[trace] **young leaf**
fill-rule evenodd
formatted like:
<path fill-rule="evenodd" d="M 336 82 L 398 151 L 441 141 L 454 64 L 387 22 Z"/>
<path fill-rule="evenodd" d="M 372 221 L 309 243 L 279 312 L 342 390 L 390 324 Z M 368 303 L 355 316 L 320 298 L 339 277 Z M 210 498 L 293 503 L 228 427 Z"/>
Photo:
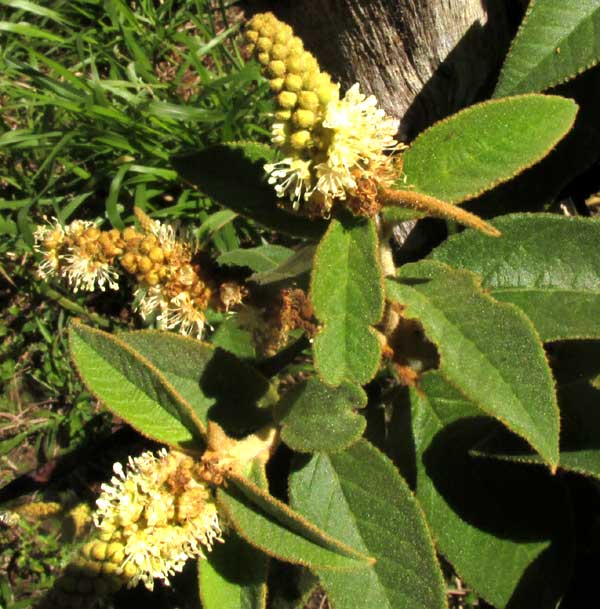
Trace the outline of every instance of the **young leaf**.
<path fill-rule="evenodd" d="M 219 347 L 233 354 L 240 359 L 253 359 L 256 355 L 251 332 L 239 326 L 239 320 L 236 316 L 230 318 L 226 318 L 219 326 L 215 333 L 211 336 L 211 342 L 214 346 Z"/>
<path fill-rule="evenodd" d="M 415 190 L 450 203 L 458 203 L 475 197 L 516 175 L 541 160 L 573 126 L 578 106 L 571 100 L 555 96 L 532 94 L 484 102 L 470 107 L 434 125 L 421 134 L 403 155 L 403 170 L 408 182 L 402 188 L 411 187 Z"/>
<path fill-rule="evenodd" d="M 294 253 L 291 249 L 278 245 L 267 244 L 252 248 L 240 248 L 223 253 L 217 258 L 217 262 L 222 265 L 231 265 L 241 267 L 247 267 L 256 272 L 268 272 L 273 270 L 288 259 Z"/>
<path fill-rule="evenodd" d="M 600 5 L 597 0 L 579 0 L 575 2 L 566 2 L 562 0 L 537 0 L 531 3 L 512 45 L 501 72 L 493 97 L 500 97 L 522 93 L 541 91 L 557 85 L 592 67 L 600 61 L 600 39 L 597 34 L 600 27 Z"/>
<path fill-rule="evenodd" d="M 363 553 L 373 556 L 375 564 L 359 572 L 345 572 L 316 570 L 333 604 L 336 609 L 362 609 L 366 607 L 386 609 L 441 609 L 446 607 L 444 581 L 436 558 L 432 540 L 419 505 L 392 463 L 366 440 L 360 440 L 345 451 L 332 454 L 316 454 L 290 477 L 290 497 L 293 506 L 327 532 Z"/>
<path fill-rule="evenodd" d="M 314 377 L 296 385 L 286 393 L 276 408 L 275 416 L 282 425 L 282 439 L 293 449 L 300 452 L 312 452 L 321 451 L 326 452 L 343 450 L 361 437 L 366 425 L 365 418 L 355 413 L 353 409 L 365 407 L 367 400 L 367 396 L 360 386 L 343 384 L 336 388 L 329 387 Z"/>
<path fill-rule="evenodd" d="M 317 249 L 311 281 L 311 297 L 316 317 L 324 324 L 314 340 L 315 367 L 322 378 L 327 384 L 338 385 L 344 381 L 352 383 L 364 384 L 373 378 L 379 366 L 381 351 L 381 345 L 371 326 L 379 321 L 383 312 L 383 297 L 382 274 L 377 255 L 377 234 L 373 223 L 370 219 L 344 217 L 332 220 L 328 230 Z"/>
<path fill-rule="evenodd" d="M 168 332 L 149 330 L 119 333 L 118 337 L 142 355 L 160 371 L 201 422 L 203 433 L 209 419 L 215 421 L 231 436 L 239 437 L 252 432 L 268 422 L 271 417 L 269 407 L 277 401 L 278 397 L 273 387 L 260 373 L 224 350 L 191 338 Z"/>
<path fill-rule="evenodd" d="M 530 609 L 554 609 L 565 590 L 569 577 L 573 553 L 570 511 L 561 481 L 541 468 L 534 470 L 521 465 L 486 462 L 470 458 L 468 452 L 473 445 L 498 425 L 493 420 L 483 417 L 477 407 L 470 403 L 437 372 L 422 375 L 419 389 L 412 389 L 410 393 L 417 476 L 416 492 L 439 549 L 454 567 L 461 578 L 480 595 L 499 609 Z"/>
<path fill-rule="evenodd" d="M 201 434 L 204 428 L 191 408 L 164 375 L 145 357 L 119 338 L 74 321 L 69 328 L 69 342 L 71 355 L 82 380 L 91 392 L 110 410 L 144 435 L 163 443 L 179 448 L 202 447 Z"/>
<path fill-rule="evenodd" d="M 402 267 L 397 280 L 388 280 L 388 296 L 405 307 L 403 315 L 420 320 L 429 339 L 435 343 L 440 355 L 440 370 L 451 383 L 482 410 L 528 441 L 553 469 L 558 463 L 559 417 L 552 377 L 541 342 L 528 318 L 516 307 L 507 303 L 499 303 L 481 290 L 476 276 L 468 271 L 457 270 L 436 261 L 425 261 L 415 264 L 408 264 Z"/>
<path fill-rule="evenodd" d="M 274 161 L 276 153 L 272 148 L 261 144 L 249 142 L 236 142 L 209 147 L 195 154 L 176 157 L 172 159 L 174 167 L 183 178 L 200 187 L 204 193 L 223 205 L 274 230 L 317 240 L 325 230 L 325 222 L 318 220 L 310 220 L 287 212 L 280 208 L 274 190 L 265 179 L 264 165 Z"/>
<path fill-rule="evenodd" d="M 329 535 L 248 480 L 237 476 L 229 476 L 230 485 L 218 489 L 217 500 L 237 533 L 249 543 L 269 555 L 281 560 L 314 568 L 355 571 L 367 568 L 372 559 Z"/>
<path fill-rule="evenodd" d="M 590 338 L 600 338 L 600 249 L 600 220 L 545 214 L 516 214 L 496 219 L 494 224 L 502 233 L 502 238 L 492 241 L 470 230 L 451 237 L 432 253 L 432 258 L 455 267 L 471 270 L 481 276 L 483 287 L 490 290 L 495 299 L 516 304 L 533 322 L 543 341 Z"/>
<path fill-rule="evenodd" d="M 207 554 L 207 560 L 198 560 L 198 576 L 200 588 L 200 593 L 203 609 L 265 609 L 266 605 L 267 590 L 266 581 L 268 569 L 268 558 L 265 554 L 248 544 L 234 532 L 228 532 L 224 544 L 216 543 L 211 552 Z"/>

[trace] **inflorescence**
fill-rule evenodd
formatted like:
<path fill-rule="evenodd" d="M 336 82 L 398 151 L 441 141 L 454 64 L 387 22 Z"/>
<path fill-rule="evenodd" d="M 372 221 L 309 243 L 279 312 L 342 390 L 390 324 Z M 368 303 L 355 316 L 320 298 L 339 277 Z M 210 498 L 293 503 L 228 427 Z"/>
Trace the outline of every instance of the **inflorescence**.
<path fill-rule="evenodd" d="M 205 558 L 205 552 L 211 550 L 215 541 L 223 541 L 221 527 L 212 491 L 205 481 L 202 464 L 179 452 L 162 449 L 157 455 L 147 452 L 130 459 L 125 469 L 119 462 L 114 465 L 114 475 L 109 484 L 104 484 L 93 517 L 95 528 L 88 542 L 83 545 L 75 559 L 70 563 L 51 591 L 42 601 L 37 609 L 80 608 L 90 607 L 98 597 L 114 592 L 124 586 L 133 587 L 141 581 L 148 590 L 153 590 L 155 579 L 169 585 L 171 577 L 182 570 L 188 559 Z"/>
<path fill-rule="evenodd" d="M 278 197 L 288 197 L 294 209 L 316 216 L 328 216 L 334 203 L 343 202 L 356 213 L 372 213 L 372 205 L 363 206 L 353 198 L 371 199 L 377 183 L 387 184 L 391 178 L 390 156 L 385 153 L 399 149 L 400 145 L 395 139 L 400 122 L 389 117 L 378 107 L 376 97 L 363 95 L 356 83 L 340 98 L 340 86 L 332 82 L 330 75 L 320 69 L 315 57 L 305 50 L 301 39 L 294 35 L 290 26 L 280 21 L 271 13 L 256 14 L 248 23 L 245 34 L 247 56 L 256 57 L 263 67 L 263 74 L 268 78 L 278 106 L 272 127 L 272 141 L 281 151 L 284 158 L 276 163 L 265 165 L 269 183 L 273 185 Z"/>
<path fill-rule="evenodd" d="M 119 268 L 134 278 L 138 286 L 135 294 L 138 309 L 143 319 L 155 319 L 160 329 L 176 329 L 183 334 L 201 337 L 205 323 L 205 312 L 212 294 L 212 290 L 199 265 L 193 261 L 194 245 L 189 237 L 172 225 L 152 220 L 139 210 L 135 210 L 141 228 L 126 227 L 123 231 L 116 230 L 102 231 L 92 222 L 77 220 L 64 227 L 56 220 L 39 227 L 35 233 L 35 249 L 43 256 L 38 275 L 44 279 L 56 277 L 66 282 L 73 292 L 118 289 Z"/>

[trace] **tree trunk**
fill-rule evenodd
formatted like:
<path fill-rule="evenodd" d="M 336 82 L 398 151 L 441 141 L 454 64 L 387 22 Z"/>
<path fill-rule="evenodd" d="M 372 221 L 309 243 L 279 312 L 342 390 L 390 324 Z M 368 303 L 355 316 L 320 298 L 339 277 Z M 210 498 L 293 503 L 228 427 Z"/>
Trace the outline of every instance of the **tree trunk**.
<path fill-rule="evenodd" d="M 518 4 L 524 0 L 261 0 L 250 3 L 252 12 L 271 10 L 281 19 L 289 23 L 326 70 L 346 89 L 355 82 L 359 82 L 363 91 L 374 94 L 387 113 L 401 119 L 400 139 L 408 141 L 427 126 L 490 93 L 503 57 L 506 53 L 513 31 L 511 12 L 518 13 Z"/>

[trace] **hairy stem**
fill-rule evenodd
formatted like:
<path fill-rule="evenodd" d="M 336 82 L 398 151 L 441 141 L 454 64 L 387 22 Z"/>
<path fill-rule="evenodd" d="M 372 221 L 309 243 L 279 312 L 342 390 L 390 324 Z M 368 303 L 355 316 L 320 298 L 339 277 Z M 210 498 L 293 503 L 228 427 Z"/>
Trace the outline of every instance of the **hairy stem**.
<path fill-rule="evenodd" d="M 393 190 L 384 188 L 379 190 L 379 199 L 383 206 L 393 206 L 406 207 L 427 213 L 434 216 L 452 220 L 469 227 L 480 231 L 489 236 L 497 237 L 502 234 L 494 227 L 477 216 L 468 212 L 457 206 L 445 202 L 430 196 L 406 190 Z"/>

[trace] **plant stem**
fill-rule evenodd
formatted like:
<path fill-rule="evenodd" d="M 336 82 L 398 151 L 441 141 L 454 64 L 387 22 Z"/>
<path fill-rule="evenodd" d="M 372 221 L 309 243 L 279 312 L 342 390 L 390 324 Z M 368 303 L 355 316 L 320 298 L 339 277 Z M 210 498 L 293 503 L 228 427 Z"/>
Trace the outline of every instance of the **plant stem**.
<path fill-rule="evenodd" d="M 403 190 L 394 190 L 383 188 L 379 192 L 379 199 L 383 206 L 392 206 L 407 207 L 430 214 L 434 216 L 453 220 L 461 224 L 480 231 L 489 236 L 496 237 L 502 235 L 497 229 L 477 216 L 468 212 L 457 206 L 445 202 L 430 196 L 411 191 Z"/>
<path fill-rule="evenodd" d="M 110 322 L 106 319 L 95 313 L 89 311 L 75 302 L 69 299 L 43 282 L 38 282 L 38 288 L 43 295 L 56 302 L 65 309 L 73 313 L 86 317 L 91 321 L 101 327 L 106 328 L 110 327 Z"/>

